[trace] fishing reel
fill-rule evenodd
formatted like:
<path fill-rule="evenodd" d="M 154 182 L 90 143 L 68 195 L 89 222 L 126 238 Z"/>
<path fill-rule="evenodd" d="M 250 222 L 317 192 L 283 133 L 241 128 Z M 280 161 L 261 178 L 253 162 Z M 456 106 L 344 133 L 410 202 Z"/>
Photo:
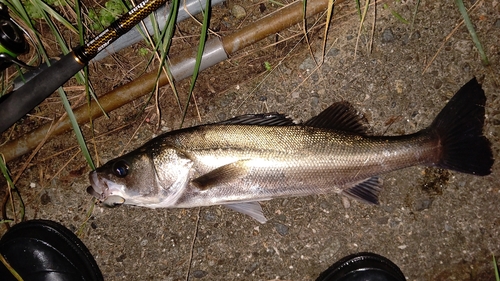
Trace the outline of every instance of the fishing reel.
<path fill-rule="evenodd" d="M 29 46 L 25 39 L 23 32 L 19 26 L 12 19 L 9 14 L 6 6 L 2 3 L 0 3 L 0 73 L 12 65 L 15 64 L 21 67 L 29 69 L 35 68 L 26 64 L 18 59 L 16 58 L 20 55 L 28 52 Z"/>

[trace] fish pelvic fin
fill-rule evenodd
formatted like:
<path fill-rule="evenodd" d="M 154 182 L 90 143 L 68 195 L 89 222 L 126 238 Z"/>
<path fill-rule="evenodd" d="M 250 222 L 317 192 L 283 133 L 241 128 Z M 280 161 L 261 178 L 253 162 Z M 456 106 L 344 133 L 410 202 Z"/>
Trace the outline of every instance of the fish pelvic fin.
<path fill-rule="evenodd" d="M 429 130 L 438 137 L 440 146 L 439 159 L 435 166 L 460 172 L 482 176 L 490 174 L 494 160 L 490 142 L 483 134 L 483 129 L 485 117 L 485 108 L 486 96 L 478 81 L 474 77 L 459 90 L 437 116 L 430 127 Z"/>
<path fill-rule="evenodd" d="M 248 202 L 236 203 L 224 204 L 223 206 L 233 210 L 250 216 L 262 224 L 266 223 L 267 221 L 266 217 L 264 216 L 262 208 L 259 202 L 255 201 L 256 202 Z"/>
<path fill-rule="evenodd" d="M 342 193 L 349 197 L 365 203 L 378 205 L 379 201 L 378 197 L 381 190 L 382 183 L 380 179 L 375 176 L 356 183 L 353 186 L 343 190 Z"/>

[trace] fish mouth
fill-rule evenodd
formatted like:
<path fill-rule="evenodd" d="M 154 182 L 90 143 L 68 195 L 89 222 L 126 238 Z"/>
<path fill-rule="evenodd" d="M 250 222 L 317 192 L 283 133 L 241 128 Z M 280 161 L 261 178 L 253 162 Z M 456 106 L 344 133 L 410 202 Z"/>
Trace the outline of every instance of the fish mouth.
<path fill-rule="evenodd" d="M 116 207 L 124 204 L 126 200 L 124 197 L 114 194 L 113 193 L 110 188 L 116 185 L 116 184 L 106 179 L 99 177 L 96 171 L 94 171 L 89 174 L 89 178 L 91 185 L 87 189 L 87 193 L 95 197 L 99 202 L 101 204 L 107 207 Z"/>

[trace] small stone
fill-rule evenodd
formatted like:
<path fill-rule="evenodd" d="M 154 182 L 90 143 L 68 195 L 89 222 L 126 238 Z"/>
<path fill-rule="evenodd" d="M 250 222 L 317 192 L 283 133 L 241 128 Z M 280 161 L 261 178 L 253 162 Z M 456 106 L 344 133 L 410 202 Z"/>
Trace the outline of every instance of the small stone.
<path fill-rule="evenodd" d="M 343 196 L 341 196 L 342 203 L 344 208 L 346 209 L 350 208 L 350 201 L 347 197 Z"/>
<path fill-rule="evenodd" d="M 43 194 L 42 194 L 40 198 L 41 203 L 42 205 L 46 205 L 50 203 L 51 202 L 51 198 L 47 192 Z"/>
<path fill-rule="evenodd" d="M 284 225 L 280 223 L 275 223 L 275 227 L 277 232 L 282 236 L 284 236 L 288 234 L 288 230 L 289 230 L 288 226 Z"/>
<path fill-rule="evenodd" d="M 314 68 L 315 66 L 315 65 L 314 61 L 310 58 L 308 57 L 299 65 L 299 69 L 309 71 L 309 70 Z"/>
<path fill-rule="evenodd" d="M 194 271 L 193 272 L 193 277 L 200 279 L 201 278 L 205 277 L 208 273 L 206 271 L 200 270 L 196 270 Z"/>
<path fill-rule="evenodd" d="M 444 227 L 445 231 L 449 232 L 454 230 L 454 228 L 447 223 L 445 223 Z"/>
<path fill-rule="evenodd" d="M 282 214 L 281 214 L 277 216 L 276 219 L 277 220 L 283 222 L 287 221 L 286 220 L 286 216 Z"/>
<path fill-rule="evenodd" d="M 259 9 L 261 13 L 264 13 L 266 10 L 267 9 L 265 4 L 263 3 L 262 2 L 259 6 Z"/>
<path fill-rule="evenodd" d="M 421 37 L 421 35 L 419 31 L 418 30 L 416 31 L 411 34 L 411 38 L 416 39 L 420 39 Z"/>
<path fill-rule="evenodd" d="M 443 83 L 442 82 L 441 80 L 436 80 L 434 83 L 434 89 L 436 89 L 436 90 L 441 88 Z"/>
<path fill-rule="evenodd" d="M 319 206 L 320 206 L 321 209 L 325 210 L 329 210 L 331 208 L 330 203 L 329 203 L 326 201 L 321 201 Z"/>
<path fill-rule="evenodd" d="M 253 263 L 248 267 L 244 270 L 246 274 L 250 274 L 256 270 L 258 268 L 259 264 L 258 262 L 255 262 Z"/>
<path fill-rule="evenodd" d="M 340 52 L 340 50 L 336 48 L 332 48 L 327 54 L 327 56 L 331 56 L 333 57 L 337 56 Z"/>
<path fill-rule="evenodd" d="M 395 38 L 391 28 L 387 28 L 383 31 L 382 36 L 382 43 L 388 43 L 393 42 Z"/>
<path fill-rule="evenodd" d="M 496 28 L 500 28 L 500 19 L 497 19 L 494 24 L 494 25 Z"/>
<path fill-rule="evenodd" d="M 401 223 L 401 221 L 397 219 L 393 219 L 395 220 L 391 220 L 389 221 L 389 225 L 391 228 L 395 228 L 398 227 Z"/>
<path fill-rule="evenodd" d="M 123 262 L 126 258 L 127 257 L 125 253 L 124 253 L 115 259 L 117 260 L 115 261 L 119 262 Z"/>
<path fill-rule="evenodd" d="M 432 200 L 427 198 L 423 198 L 425 199 L 420 199 L 415 202 L 415 211 L 422 211 L 428 209 L 429 209 L 432 204 Z"/>
<path fill-rule="evenodd" d="M 384 216 L 384 217 L 377 218 L 376 221 L 379 224 L 383 225 L 388 224 L 389 220 L 389 217 L 388 216 Z"/>
<path fill-rule="evenodd" d="M 319 253 L 318 258 L 320 262 L 326 262 L 331 260 L 338 252 L 341 247 L 341 242 L 334 237 L 332 237 L 324 241 L 323 243 Z"/>
<path fill-rule="evenodd" d="M 466 72 L 470 72 L 471 70 L 471 68 L 469 64 L 468 63 L 464 63 L 462 66 L 463 71 Z"/>
<path fill-rule="evenodd" d="M 279 94 L 276 98 L 277 102 L 281 104 L 285 103 L 286 102 L 286 98 L 284 96 L 280 95 Z"/>
<path fill-rule="evenodd" d="M 311 107 L 316 108 L 318 106 L 319 102 L 319 98 L 317 97 L 312 97 L 310 103 Z"/>
<path fill-rule="evenodd" d="M 392 206 L 386 205 L 384 205 L 380 207 L 385 211 L 385 212 L 390 213 L 394 212 L 394 207 Z"/>
<path fill-rule="evenodd" d="M 217 218 L 216 214 L 215 214 L 211 212 L 207 212 L 204 217 L 206 221 L 215 221 L 216 217 Z"/>
<path fill-rule="evenodd" d="M 241 19 L 245 17 L 246 17 L 246 11 L 242 6 L 238 5 L 233 5 L 233 8 L 231 10 L 231 14 L 237 19 Z"/>
<path fill-rule="evenodd" d="M 226 113 L 222 112 L 217 115 L 217 116 L 220 121 L 222 121 L 226 120 Z"/>
<path fill-rule="evenodd" d="M 459 52 L 463 54 L 467 54 L 470 53 L 473 47 L 473 45 L 471 41 L 469 40 L 459 40 L 454 44 L 454 48 Z"/>
<path fill-rule="evenodd" d="M 404 89 L 404 81 L 402 80 L 395 80 L 395 89 L 398 94 L 402 94 Z"/>

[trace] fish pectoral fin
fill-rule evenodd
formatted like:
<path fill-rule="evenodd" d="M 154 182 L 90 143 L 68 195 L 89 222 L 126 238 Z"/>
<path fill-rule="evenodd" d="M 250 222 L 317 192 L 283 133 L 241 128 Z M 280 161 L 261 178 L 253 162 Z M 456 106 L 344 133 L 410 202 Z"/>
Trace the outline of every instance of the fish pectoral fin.
<path fill-rule="evenodd" d="M 259 202 L 255 201 L 253 202 L 234 203 L 228 204 L 224 204 L 223 206 L 233 210 L 250 216 L 262 224 L 266 223 L 267 221 L 266 217 L 264 216 L 262 208 Z"/>
<path fill-rule="evenodd" d="M 246 160 L 240 160 L 235 162 L 222 166 L 211 171 L 199 177 L 192 180 L 191 182 L 193 185 L 201 190 L 206 190 L 218 185 L 225 183 L 229 183 L 244 176 L 248 174 L 248 165 L 246 165 Z"/>
<path fill-rule="evenodd" d="M 379 204 L 378 196 L 382 188 L 382 184 L 381 180 L 377 177 L 372 177 L 356 183 L 352 186 L 342 191 L 342 193 L 347 196 L 355 199 L 362 202 L 370 204 Z"/>

